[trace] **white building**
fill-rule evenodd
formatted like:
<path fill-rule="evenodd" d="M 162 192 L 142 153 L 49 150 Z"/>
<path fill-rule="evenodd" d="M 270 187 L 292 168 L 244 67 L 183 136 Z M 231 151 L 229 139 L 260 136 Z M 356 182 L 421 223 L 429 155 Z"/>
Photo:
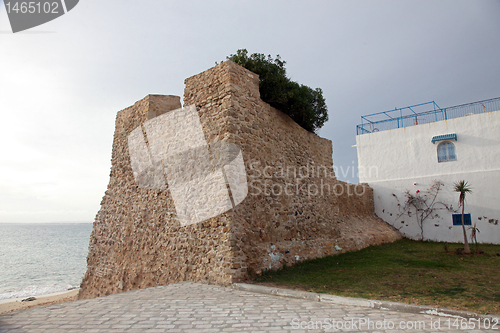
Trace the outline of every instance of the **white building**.
<path fill-rule="evenodd" d="M 477 242 L 500 244 L 500 110 L 500 98 L 445 109 L 441 109 L 433 102 L 389 111 L 362 117 L 363 124 L 358 125 L 357 145 L 359 177 L 361 183 L 368 183 L 374 190 L 375 211 L 378 216 L 396 228 L 408 238 L 430 240 L 448 242 L 463 242 L 463 233 L 461 225 L 461 215 L 453 224 L 453 214 L 461 213 L 458 206 L 459 194 L 453 191 L 453 183 L 464 179 L 472 188 L 473 193 L 466 195 L 465 214 L 469 213 L 472 226 L 476 225 L 479 231 L 477 238 Z M 415 112 L 417 108 L 427 107 L 433 105 L 433 110 L 425 112 Z M 466 226 L 469 237 L 471 233 L 470 226 Z M 420 207 L 417 215 L 416 206 Z M 419 224 L 423 220 L 422 229 Z M 409 197 L 412 204 L 408 203 Z M 437 196 L 433 202 L 437 190 Z"/>

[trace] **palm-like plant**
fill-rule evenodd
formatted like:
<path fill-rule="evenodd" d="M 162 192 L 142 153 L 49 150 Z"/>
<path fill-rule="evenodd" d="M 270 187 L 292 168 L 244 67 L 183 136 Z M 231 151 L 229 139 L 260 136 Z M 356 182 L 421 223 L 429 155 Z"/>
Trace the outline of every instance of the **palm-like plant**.
<path fill-rule="evenodd" d="M 472 193 L 472 190 L 470 186 L 465 180 L 462 180 L 455 183 L 454 184 L 454 191 L 459 193 L 459 204 L 462 208 L 462 216 L 461 218 L 464 237 L 464 253 L 469 254 L 470 254 L 470 249 L 469 244 L 467 238 L 466 230 L 464 224 L 464 214 L 465 198 L 467 193 Z"/>
<path fill-rule="evenodd" d="M 474 241 L 476 250 L 475 248 L 476 253 L 480 253 L 479 252 L 477 241 L 477 234 L 481 232 L 480 231 L 477 227 L 476 223 L 475 222 L 474 227 L 469 227 L 469 228 L 471 231 L 471 242 Z"/>

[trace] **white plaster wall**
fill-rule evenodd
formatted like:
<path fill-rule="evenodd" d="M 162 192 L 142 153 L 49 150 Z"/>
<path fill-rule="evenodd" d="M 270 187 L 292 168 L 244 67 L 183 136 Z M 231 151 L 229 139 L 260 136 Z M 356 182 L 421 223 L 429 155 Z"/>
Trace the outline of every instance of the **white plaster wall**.
<path fill-rule="evenodd" d="M 499 198 L 500 178 L 500 111 L 496 111 L 443 121 L 357 136 L 357 145 L 360 182 L 369 184 L 374 189 L 374 201 L 376 214 L 390 224 L 394 226 L 409 238 L 420 239 L 420 229 L 414 216 L 400 215 L 406 199 L 404 194 L 407 190 L 414 195 L 418 189 L 422 195 L 436 181 L 440 181 L 443 185 L 437 200 L 458 209 L 458 194 L 452 191 L 453 183 L 460 180 L 467 180 L 473 189 L 473 193 L 467 196 L 466 213 L 471 213 L 472 224 L 476 223 L 479 230 L 478 242 L 500 244 L 500 202 Z M 463 242 L 462 227 L 452 225 L 452 212 L 445 210 L 435 210 L 439 216 L 424 221 L 424 239 L 451 242 Z M 433 136 L 457 133 L 457 141 L 451 141 L 455 145 L 456 161 L 437 163 L 437 144 L 430 142 Z"/>

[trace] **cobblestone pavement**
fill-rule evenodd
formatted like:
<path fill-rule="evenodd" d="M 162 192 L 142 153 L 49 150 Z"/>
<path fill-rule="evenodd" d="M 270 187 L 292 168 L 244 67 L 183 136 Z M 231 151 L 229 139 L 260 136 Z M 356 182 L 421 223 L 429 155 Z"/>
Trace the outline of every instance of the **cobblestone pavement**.
<path fill-rule="evenodd" d="M 458 329 L 453 324 L 460 324 L 460 320 L 429 315 L 379 310 L 362 307 L 336 305 L 306 300 L 261 294 L 237 290 L 232 288 L 186 282 L 176 284 L 139 290 L 98 298 L 38 307 L 0 315 L 0 332 L 237 332 L 241 331 L 256 332 L 498 332 L 498 324 L 495 330 L 472 330 L 472 323 L 467 320 L 462 321 L 462 329 Z M 485 323 L 481 322 L 481 329 Z"/>

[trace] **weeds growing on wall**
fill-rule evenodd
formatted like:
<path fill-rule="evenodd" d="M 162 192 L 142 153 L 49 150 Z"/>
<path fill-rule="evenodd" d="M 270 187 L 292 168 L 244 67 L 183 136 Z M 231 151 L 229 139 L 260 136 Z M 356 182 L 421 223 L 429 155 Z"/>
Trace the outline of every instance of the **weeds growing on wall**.
<path fill-rule="evenodd" d="M 444 185 L 444 184 L 436 180 L 430 188 L 422 191 L 418 190 L 414 193 L 407 190 L 404 194 L 406 199 L 402 206 L 397 197 L 393 194 L 398 201 L 398 205 L 400 212 L 396 219 L 397 220 L 404 215 L 408 215 L 410 217 L 414 217 L 420 229 L 421 235 L 421 240 L 425 240 L 423 226 L 425 221 L 439 217 L 438 211 L 441 210 L 454 211 L 452 206 L 437 200 L 438 195 Z"/>

